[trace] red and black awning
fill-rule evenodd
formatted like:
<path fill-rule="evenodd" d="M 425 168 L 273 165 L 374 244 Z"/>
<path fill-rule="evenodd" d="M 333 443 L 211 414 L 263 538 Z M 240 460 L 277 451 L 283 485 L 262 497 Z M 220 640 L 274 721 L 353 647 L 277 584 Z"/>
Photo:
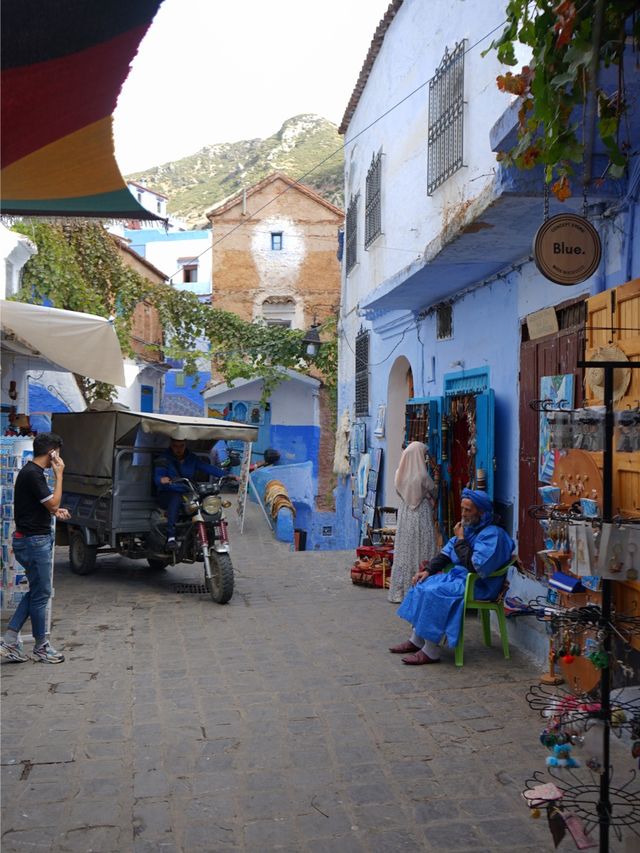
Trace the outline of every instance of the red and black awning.
<path fill-rule="evenodd" d="M 163 0 L 2 0 L 2 84 L 1 201 L 3 214 L 148 219 L 158 219 L 140 206 L 127 189 L 115 161 L 112 131 L 112 113 L 139 44 Z"/>

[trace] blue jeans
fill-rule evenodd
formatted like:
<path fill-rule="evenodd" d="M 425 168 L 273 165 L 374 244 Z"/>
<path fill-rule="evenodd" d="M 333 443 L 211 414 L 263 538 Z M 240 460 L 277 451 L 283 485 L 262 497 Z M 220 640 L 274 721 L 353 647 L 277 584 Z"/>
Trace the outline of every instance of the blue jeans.
<path fill-rule="evenodd" d="M 15 556 L 25 570 L 29 585 L 29 589 L 22 599 L 8 625 L 9 629 L 19 632 L 29 617 L 31 621 L 33 635 L 37 643 L 44 642 L 46 635 L 46 608 L 52 592 L 52 560 L 53 538 L 50 534 L 13 538 L 13 548 Z"/>
<path fill-rule="evenodd" d="M 168 491 L 159 491 L 156 496 L 156 501 L 159 506 L 167 511 L 167 537 L 175 537 L 176 529 L 176 524 L 179 514 L 180 508 L 182 504 L 183 493 Z"/>

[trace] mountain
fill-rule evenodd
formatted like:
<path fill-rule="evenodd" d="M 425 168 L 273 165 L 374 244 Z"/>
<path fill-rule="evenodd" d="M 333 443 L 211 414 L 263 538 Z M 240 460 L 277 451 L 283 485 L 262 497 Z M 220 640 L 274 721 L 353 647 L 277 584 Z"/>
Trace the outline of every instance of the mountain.
<path fill-rule="evenodd" d="M 274 171 L 281 171 L 295 180 L 299 179 L 318 163 L 334 152 L 339 152 L 301 181 L 333 203 L 343 207 L 343 153 L 340 149 L 343 143 L 335 125 L 322 117 L 311 114 L 302 114 L 287 120 L 276 134 L 265 139 L 253 139 L 230 143 L 220 143 L 206 146 L 193 155 L 146 170 L 128 175 L 128 179 L 145 182 L 149 187 L 169 197 L 168 209 L 171 214 L 183 220 L 192 228 L 208 227 L 205 210 L 223 199 L 233 195 L 244 187 L 248 188 Z"/>

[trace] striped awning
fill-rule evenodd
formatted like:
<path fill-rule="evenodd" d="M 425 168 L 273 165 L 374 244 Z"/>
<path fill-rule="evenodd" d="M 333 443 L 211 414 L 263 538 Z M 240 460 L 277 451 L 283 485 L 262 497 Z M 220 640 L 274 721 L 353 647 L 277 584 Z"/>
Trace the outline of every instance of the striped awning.
<path fill-rule="evenodd" d="M 140 42 L 163 0 L 2 0 L 2 126 L 0 188 L 2 213 L 13 215 L 99 217 L 104 218 L 159 219 L 140 206 L 128 190 L 115 161 L 112 128 L 112 112 Z"/>

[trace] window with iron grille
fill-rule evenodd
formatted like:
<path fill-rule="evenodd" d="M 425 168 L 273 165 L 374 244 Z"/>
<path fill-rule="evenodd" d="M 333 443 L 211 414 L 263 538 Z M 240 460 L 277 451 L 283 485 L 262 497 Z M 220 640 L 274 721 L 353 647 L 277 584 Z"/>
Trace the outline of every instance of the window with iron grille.
<path fill-rule="evenodd" d="M 346 273 L 349 273 L 356 263 L 357 259 L 357 226 L 358 210 L 359 192 L 351 200 L 347 210 L 346 223 L 345 257 Z"/>
<path fill-rule="evenodd" d="M 356 337 L 355 344 L 355 417 L 368 416 L 369 412 L 369 332 L 365 330 L 361 329 Z"/>
<path fill-rule="evenodd" d="M 429 84 L 428 172 L 428 183 L 427 192 L 429 196 L 463 165 L 463 121 L 464 99 L 464 57 L 466 40 L 461 40 L 450 53 L 447 48 L 441 62 Z"/>
<path fill-rule="evenodd" d="M 448 303 L 442 303 L 436 307 L 436 318 L 437 328 L 436 335 L 438 340 L 450 339 L 453 335 L 452 318 L 452 305 Z"/>
<path fill-rule="evenodd" d="M 366 180 L 365 225 L 365 247 L 367 247 L 382 233 L 381 226 L 381 178 L 382 152 L 378 152 L 378 154 L 373 156 Z"/>

